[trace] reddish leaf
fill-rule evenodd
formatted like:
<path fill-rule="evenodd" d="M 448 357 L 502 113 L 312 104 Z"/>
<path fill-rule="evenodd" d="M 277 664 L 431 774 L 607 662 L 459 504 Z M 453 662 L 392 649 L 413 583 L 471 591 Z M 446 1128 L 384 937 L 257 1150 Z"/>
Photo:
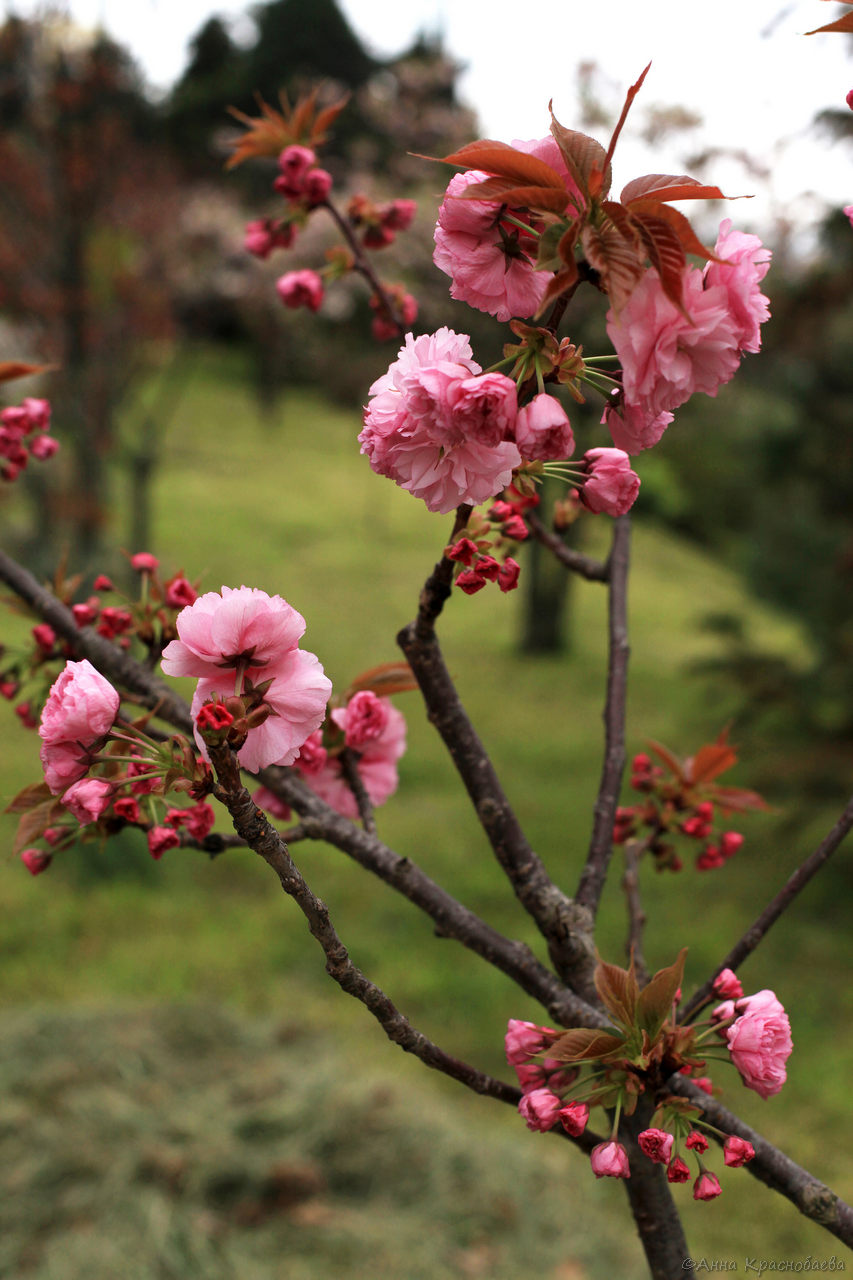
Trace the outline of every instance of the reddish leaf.
<path fill-rule="evenodd" d="M 568 202 L 568 193 L 564 185 L 558 190 L 553 187 L 535 186 L 519 186 L 513 179 L 504 177 L 493 177 L 480 182 L 470 184 L 457 198 L 468 199 L 497 200 L 513 208 L 523 208 L 542 209 L 558 214 L 564 211 Z"/>
<path fill-rule="evenodd" d="M 35 840 L 42 836 L 45 830 L 54 823 L 59 815 L 67 812 L 58 799 L 52 797 L 20 817 L 13 845 L 13 855 L 17 856 Z"/>
<path fill-rule="evenodd" d="M 496 175 L 511 178 L 518 185 L 542 186 L 565 192 L 565 185 L 559 174 L 544 161 L 515 149 L 507 144 L 490 140 L 469 143 L 457 151 L 441 159 L 443 163 L 460 165 L 467 169 L 480 169 Z"/>
<path fill-rule="evenodd" d="M 573 259 L 563 270 L 554 275 L 549 283 L 536 314 L 540 316 L 554 301 L 574 285 L 578 277 L 577 263 Z"/>
<path fill-rule="evenodd" d="M 643 259 L 635 246 L 628 242 L 615 227 L 605 227 L 599 230 L 587 224 L 581 234 L 581 240 L 587 260 L 599 273 L 602 287 L 609 295 L 614 311 L 618 312 L 627 300 L 645 270 Z"/>
<path fill-rule="evenodd" d="M 597 1058 L 621 1051 L 624 1047 L 624 1041 L 621 1037 L 590 1028 L 575 1028 L 563 1033 L 548 1047 L 547 1058 L 563 1062 L 569 1062 Z"/>
<path fill-rule="evenodd" d="M 0 382 L 9 381 L 39 373 L 55 367 L 50 365 L 34 365 L 19 361 L 0 361 Z"/>
<path fill-rule="evenodd" d="M 595 987 L 602 1002 L 614 1018 L 627 1027 L 632 1027 L 634 1022 L 634 1013 L 639 990 L 632 966 L 628 971 L 618 966 L 599 962 L 596 966 L 594 977 Z"/>
<path fill-rule="evenodd" d="M 686 260 L 685 253 L 677 234 L 664 220 L 653 215 L 640 213 L 633 220 L 652 266 L 657 270 L 664 293 L 677 307 L 682 308 L 683 283 Z"/>
<path fill-rule="evenodd" d="M 654 174 L 641 177 L 633 180 L 626 185 L 621 194 L 620 198 L 626 205 L 637 199 L 651 197 L 658 200 L 705 199 L 727 199 L 718 187 L 705 185 L 692 177 Z"/>
<path fill-rule="evenodd" d="M 685 252 L 700 257 L 704 260 L 717 262 L 722 261 L 701 243 L 695 234 L 689 221 L 684 214 L 655 199 L 638 199 L 631 202 L 628 207 L 631 215 L 644 214 L 651 214 L 664 221 L 674 230 Z"/>
<path fill-rule="evenodd" d="M 804 33 L 808 35 L 826 32 L 838 32 L 849 33 L 853 32 L 853 13 L 848 13 L 833 22 Z M 846 4 L 848 0 L 843 0 Z"/>
<path fill-rule="evenodd" d="M 682 984 L 687 948 L 683 948 L 674 964 L 658 971 L 640 993 L 637 1002 L 637 1014 L 639 1027 L 646 1031 L 651 1041 L 655 1041 L 671 1009 L 676 993 Z"/>
<path fill-rule="evenodd" d="M 634 99 L 639 91 L 651 66 L 651 62 L 646 66 L 638 80 L 628 90 L 622 112 L 611 137 L 602 169 L 607 170 L 614 153 L 616 144 Z"/>
<path fill-rule="evenodd" d="M 688 781 L 686 777 L 682 766 L 682 762 L 670 752 L 668 748 L 657 742 L 652 740 L 647 740 L 647 745 L 652 752 L 657 755 L 670 770 L 676 779 L 681 783 L 686 785 Z"/>
<path fill-rule="evenodd" d="M 416 689 L 418 685 L 408 663 L 404 661 L 396 661 L 379 665 L 362 673 L 351 682 L 344 695 L 347 702 L 356 692 L 368 690 L 384 696 Z"/>
<path fill-rule="evenodd" d="M 25 813 L 48 800 L 52 794 L 45 781 L 31 784 L 18 793 L 7 807 L 4 812 L 9 813 Z"/>
<path fill-rule="evenodd" d="M 686 768 L 689 783 L 693 785 L 709 782 L 736 764 L 738 759 L 736 751 L 724 740 L 716 743 L 703 745 L 688 764 Z"/>
<path fill-rule="evenodd" d="M 752 810 L 762 810 L 767 811 L 770 807 L 760 794 L 750 790 L 732 786 L 716 786 L 714 790 L 714 799 L 724 814 L 732 812 L 744 812 Z"/>
<path fill-rule="evenodd" d="M 569 173 L 582 194 L 589 198 L 590 194 L 590 180 L 593 173 L 599 173 L 599 192 L 608 190 L 611 182 L 611 170 L 606 164 L 606 154 L 603 147 L 594 139 L 582 133 L 567 129 L 558 122 L 554 116 L 549 103 L 549 109 L 551 116 L 551 133 L 557 143 Z"/>

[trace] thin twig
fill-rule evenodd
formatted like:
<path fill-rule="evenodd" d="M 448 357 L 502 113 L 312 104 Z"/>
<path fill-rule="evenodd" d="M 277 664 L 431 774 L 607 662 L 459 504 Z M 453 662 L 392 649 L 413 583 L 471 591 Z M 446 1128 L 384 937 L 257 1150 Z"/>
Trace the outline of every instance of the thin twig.
<path fill-rule="evenodd" d="M 357 753 L 346 747 L 341 753 L 339 758 L 344 778 L 356 801 L 360 817 L 365 830 L 372 835 L 376 835 L 377 829 L 372 804 L 359 770 Z"/>
<path fill-rule="evenodd" d="M 851 798 L 840 816 L 819 846 L 791 875 L 786 883 L 756 919 L 717 967 L 712 977 L 693 995 L 680 1015 L 680 1021 L 688 1021 L 695 1011 L 705 1003 L 712 994 L 714 978 L 724 969 L 735 971 L 756 948 L 768 931 L 835 851 L 853 828 L 853 798 Z"/>
<path fill-rule="evenodd" d="M 612 549 L 610 555 L 607 692 L 604 712 L 605 748 L 599 790 L 594 809 L 593 830 L 586 863 L 579 882 L 576 900 L 595 916 L 603 889 L 613 848 L 613 832 L 625 761 L 625 725 L 629 648 L 627 622 L 627 588 L 630 548 L 630 517 L 624 514 L 614 522 Z"/>
<path fill-rule="evenodd" d="M 605 582 L 609 580 L 610 569 L 609 562 L 601 562 L 569 546 L 554 532 L 548 529 L 534 511 L 527 511 L 526 516 L 527 524 L 536 539 L 551 552 L 564 566 L 591 581 Z"/>
<path fill-rule="evenodd" d="M 645 964 L 643 949 L 643 932 L 646 920 L 639 888 L 639 865 L 643 850 L 643 842 L 630 840 L 624 846 L 624 856 L 625 868 L 622 880 L 622 887 L 625 893 L 628 910 L 628 940 L 626 949 L 628 957 L 632 960 L 638 981 L 643 985 L 648 981 L 648 971 Z"/>
<path fill-rule="evenodd" d="M 354 233 L 350 224 L 333 204 L 327 200 L 321 205 L 329 212 L 347 243 L 354 258 L 354 266 L 365 279 L 380 301 L 387 318 L 397 329 L 400 337 L 405 336 L 406 328 L 396 306 L 373 268 L 369 258 Z"/>
<path fill-rule="evenodd" d="M 853 1208 L 807 1171 L 801 1167 L 690 1081 L 676 1074 L 667 1083 L 671 1090 L 688 1098 L 701 1108 L 706 1119 L 725 1135 L 734 1134 L 751 1143 L 757 1155 L 744 1167 L 755 1177 L 791 1201 L 807 1217 L 815 1221 L 846 1244 L 853 1247 Z M 712 1134 L 716 1141 L 722 1143 L 725 1138 Z"/>

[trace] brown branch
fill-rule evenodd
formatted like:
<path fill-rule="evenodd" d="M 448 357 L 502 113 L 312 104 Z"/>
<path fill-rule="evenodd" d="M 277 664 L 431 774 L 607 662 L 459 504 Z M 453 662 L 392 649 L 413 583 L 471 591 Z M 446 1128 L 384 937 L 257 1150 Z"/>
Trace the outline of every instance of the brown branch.
<path fill-rule="evenodd" d="M 372 266 L 371 262 L 362 245 L 355 235 L 350 224 L 328 199 L 319 206 L 327 209 L 347 243 L 354 257 L 354 267 L 365 279 L 375 294 L 380 300 L 388 320 L 397 328 L 400 337 L 405 337 L 406 328 L 396 306 Z"/>
<path fill-rule="evenodd" d="M 345 748 L 341 753 L 339 758 L 344 778 L 355 799 L 364 829 L 372 835 L 376 835 L 377 831 L 374 815 L 373 806 L 358 768 L 358 755 L 349 748 Z"/>
<path fill-rule="evenodd" d="M 593 829 L 587 860 L 578 885 L 576 901 L 595 916 L 603 889 L 613 848 L 613 830 L 625 761 L 625 725 L 629 647 L 627 623 L 627 588 L 630 548 L 630 516 L 624 515 L 615 520 L 609 566 L 608 677 L 604 714 L 605 734 L 605 749 L 598 795 L 595 803 Z"/>
<path fill-rule="evenodd" d="M 668 1088 L 688 1098 L 701 1107 L 707 1120 L 725 1135 L 734 1134 L 750 1142 L 757 1155 L 744 1167 L 756 1178 L 791 1201 L 804 1214 L 848 1245 L 853 1246 L 853 1209 L 826 1186 L 712 1098 L 683 1076 L 675 1075 L 668 1081 Z M 712 1135 L 721 1144 L 725 1139 Z"/>
<path fill-rule="evenodd" d="M 551 552 L 564 566 L 591 581 L 605 582 L 609 580 L 610 572 L 609 562 L 601 562 L 569 546 L 554 532 L 548 529 L 534 511 L 527 511 L 526 516 L 527 524 L 536 539 Z"/>
<path fill-rule="evenodd" d="M 712 995 L 714 978 L 724 969 L 735 971 L 756 948 L 771 927 L 836 850 L 853 828 L 853 798 L 851 798 L 837 821 L 817 848 L 791 875 L 786 883 L 751 925 L 715 970 L 714 975 L 693 995 L 680 1016 L 680 1021 L 688 1021 L 693 1015 Z"/>
<path fill-rule="evenodd" d="M 592 973 L 594 961 L 589 910 L 579 908 L 554 884 L 537 854 L 531 849 L 499 780 L 488 753 L 472 725 L 445 664 L 435 631 L 435 621 L 451 589 L 453 565 L 444 557 L 422 589 L 418 617 L 396 636 L 421 689 L 429 718 L 443 740 L 468 793 L 477 816 L 498 861 L 522 906 L 530 914 L 548 944 L 549 953 L 559 975 L 590 1001 L 595 1000 Z"/>
<path fill-rule="evenodd" d="M 626 896 L 629 926 L 626 951 L 629 958 L 633 963 L 637 978 L 641 985 L 645 985 L 649 977 L 643 954 L 643 932 L 646 920 L 639 889 L 639 867 L 645 842 L 629 840 L 624 847 L 625 868 L 622 880 L 622 887 Z"/>
<path fill-rule="evenodd" d="M 220 783 L 213 794 L 229 810 L 236 833 L 276 872 L 283 890 L 296 902 L 307 921 L 310 931 L 322 948 L 326 957 L 326 970 L 345 992 L 359 1000 L 379 1022 L 389 1039 L 431 1067 L 459 1081 L 476 1092 L 517 1106 L 521 1094 L 518 1089 L 492 1077 L 449 1055 L 413 1027 L 382 990 L 368 978 L 350 959 L 346 948 L 334 929 L 326 906 L 311 890 L 294 863 L 282 838 L 252 801 L 248 792 L 242 785 L 236 755 L 225 746 L 208 749 Z"/>

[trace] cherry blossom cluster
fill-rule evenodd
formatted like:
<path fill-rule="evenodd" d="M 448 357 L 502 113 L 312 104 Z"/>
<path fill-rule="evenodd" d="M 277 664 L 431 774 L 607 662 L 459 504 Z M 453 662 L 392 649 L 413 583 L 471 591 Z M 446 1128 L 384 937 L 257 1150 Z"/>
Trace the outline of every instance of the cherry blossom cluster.
<path fill-rule="evenodd" d="M 48 868 L 55 853 L 74 844 L 80 835 L 107 836 L 129 825 L 143 828 L 153 858 L 181 842 L 177 832 L 183 826 L 194 839 L 203 839 L 213 827 L 214 811 L 201 799 L 212 786 L 207 768 L 178 736 L 160 740 L 149 735 L 142 724 L 121 719 L 119 691 L 86 660 L 68 661 L 50 690 L 39 721 L 40 755 L 46 783 L 33 794 L 25 792 L 12 807 L 27 814 L 26 837 L 40 839 L 45 847 L 29 846 L 21 850 L 21 860 L 34 876 Z M 163 798 L 168 790 L 189 792 L 196 802 L 190 807 L 169 806 Z"/>
<path fill-rule="evenodd" d="M 305 308 L 315 312 L 321 307 L 327 282 L 358 268 L 371 282 L 370 306 L 374 313 L 371 332 L 379 342 L 398 337 L 401 325 L 410 326 L 417 317 L 417 302 L 401 285 L 380 284 L 364 271 L 361 257 L 365 251 L 381 249 L 393 243 L 397 233 L 409 229 L 416 211 L 416 202 L 403 198 L 377 204 L 361 193 L 350 198 L 345 217 L 329 202 L 333 181 L 330 173 L 316 164 L 316 151 L 311 147 L 292 142 L 282 150 L 278 158 L 278 173 L 272 188 L 287 201 L 285 213 L 277 218 L 256 219 L 246 225 L 244 240 L 246 250 L 261 259 L 267 259 L 274 250 L 292 248 L 298 231 L 316 209 L 327 208 L 348 237 L 349 245 L 330 250 L 322 273 L 307 267 L 287 272 L 277 280 L 276 288 L 283 305 L 293 309 Z"/>
<path fill-rule="evenodd" d="M 501 372 L 485 372 L 474 359 L 468 336 L 443 327 L 433 334 L 416 337 L 410 334 L 386 373 L 372 384 L 359 441 L 372 469 L 424 501 L 429 510 L 446 514 L 462 504 L 477 505 L 496 496 L 511 484 L 515 474 L 532 463 L 539 472 L 550 463 L 559 463 L 582 493 L 589 486 L 588 509 L 622 515 L 633 503 L 639 488 L 639 479 L 631 470 L 627 455 L 615 449 L 589 450 L 581 462 L 566 467 L 576 444 L 568 417 L 559 401 L 543 391 L 519 409 L 516 382 Z"/>
<path fill-rule="evenodd" d="M 689 1076 L 706 1092 L 713 1092 L 709 1078 L 696 1075 L 717 1052 L 713 1044 L 721 1042 L 745 1085 L 766 1098 L 778 1093 L 786 1079 L 786 1063 L 793 1047 L 787 1015 L 773 992 L 764 990 L 746 998 L 735 974 L 724 969 L 714 982 L 714 994 L 727 997 L 703 1024 L 679 1026 L 676 1014 L 685 952 L 676 965 L 661 971 L 641 991 L 631 970 L 598 964 L 596 986 L 614 1024 L 612 1034 L 598 1029 L 575 1028 L 564 1032 L 529 1022 L 510 1019 L 505 1040 L 506 1058 L 515 1071 L 523 1094 L 518 1109 L 531 1131 L 547 1132 L 558 1126 L 575 1138 L 585 1131 L 591 1108 L 598 1106 L 614 1111 L 611 1137 L 591 1150 L 591 1170 L 598 1177 L 628 1178 L 632 1174 L 627 1149 L 618 1139 L 620 1116 L 632 1113 L 643 1094 L 653 1103 L 652 1124 L 637 1137 L 642 1152 L 652 1161 L 666 1166 L 668 1182 L 678 1183 L 690 1180 L 689 1155 L 697 1162 L 693 1199 L 710 1200 L 721 1194 L 719 1179 L 703 1162 L 710 1132 L 722 1141 L 725 1165 L 739 1168 L 755 1156 L 751 1143 L 734 1134 L 723 1134 L 701 1118 L 702 1108 L 670 1090 L 667 1081 L 675 1072 Z"/>
<path fill-rule="evenodd" d="M 712 765 L 698 778 L 694 776 L 694 762 L 702 759 L 701 754 L 685 762 L 678 761 L 657 743 L 650 746 L 666 763 L 666 767 L 655 763 L 646 752 L 636 754 L 632 760 L 630 786 L 644 797 L 633 805 L 620 806 L 617 810 L 614 828 L 614 843 L 620 846 L 632 841 L 638 851 L 653 856 L 657 870 L 680 871 L 684 864 L 678 850 L 678 844 L 699 844 L 694 864 L 700 872 L 720 868 L 742 847 L 744 837 L 739 831 L 719 829 L 719 818 L 732 812 L 765 807 L 760 796 L 740 788 L 719 786 L 714 780 L 716 766 Z M 730 762 L 724 757 L 721 762 L 725 768 L 736 758 L 732 753 Z"/>
<path fill-rule="evenodd" d="M 332 808 L 345 817 L 358 820 L 360 813 L 358 799 L 348 778 L 344 760 L 347 755 L 354 766 L 371 806 L 379 807 L 396 791 L 398 783 L 397 762 L 404 752 L 406 743 L 406 726 L 404 716 L 389 700 L 368 689 L 356 691 L 343 705 L 331 709 L 321 729 L 313 732 L 303 744 L 293 763 L 309 788 Z M 287 821 L 291 817 L 289 807 L 263 786 L 254 793 L 254 802 L 278 820 Z"/>
<path fill-rule="evenodd" d="M 32 457 L 40 461 L 45 461 L 53 457 L 59 448 L 59 442 L 49 434 L 51 407 L 46 399 L 26 397 L 20 405 L 8 407 L 0 411 L 0 478 L 8 482 L 14 481 Z"/>

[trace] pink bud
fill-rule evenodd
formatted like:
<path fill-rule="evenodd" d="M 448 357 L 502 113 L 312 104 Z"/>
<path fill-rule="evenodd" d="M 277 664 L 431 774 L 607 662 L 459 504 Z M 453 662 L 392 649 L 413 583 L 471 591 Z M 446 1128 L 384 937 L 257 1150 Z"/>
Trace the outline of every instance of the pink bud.
<path fill-rule="evenodd" d="M 630 1178 L 630 1171 L 627 1153 L 625 1149 L 620 1143 L 614 1141 L 599 1144 L 592 1150 L 590 1159 L 593 1172 L 597 1178 L 606 1177 Z"/>
<path fill-rule="evenodd" d="M 48 624 L 39 624 L 32 628 L 32 635 L 40 649 L 48 653 L 51 651 L 56 641 L 56 634 Z"/>
<path fill-rule="evenodd" d="M 723 857 L 727 859 L 734 855 L 742 846 L 744 838 L 742 834 L 732 831 L 723 833 L 720 840 L 720 850 Z"/>
<path fill-rule="evenodd" d="M 697 1086 L 706 1093 L 711 1096 L 713 1095 L 713 1085 L 711 1079 L 707 1077 L 699 1077 L 694 1080 L 694 1082 Z"/>
<path fill-rule="evenodd" d="M 42 434 L 34 437 L 29 441 L 29 447 L 31 455 L 40 461 L 46 461 L 53 457 L 58 451 L 60 447 L 59 441 L 48 435 Z"/>
<path fill-rule="evenodd" d="M 40 874 L 47 869 L 52 860 L 52 855 L 45 851 L 34 848 L 27 848 L 22 851 L 20 855 L 21 860 L 31 875 L 36 876 Z"/>
<path fill-rule="evenodd" d="M 520 571 L 520 567 L 513 557 L 507 557 L 500 569 L 497 580 L 500 590 L 505 593 L 517 588 Z"/>
<path fill-rule="evenodd" d="M 539 1088 L 525 1094 L 517 1105 L 519 1111 L 531 1131 L 548 1132 L 557 1121 L 562 1105 L 561 1099 L 546 1088 Z"/>
<path fill-rule="evenodd" d="M 333 183 L 332 174 L 321 168 L 312 168 L 305 176 L 302 189 L 302 196 L 309 206 L 316 206 L 324 203 L 327 199 Z"/>
<path fill-rule="evenodd" d="M 721 1189 L 719 1181 L 715 1174 L 705 1171 L 699 1175 L 694 1184 L 693 1195 L 694 1200 L 710 1200 L 715 1198 L 721 1194 Z"/>
<path fill-rule="evenodd" d="M 751 1143 L 735 1135 L 729 1135 L 724 1144 L 724 1163 L 730 1167 L 740 1167 L 754 1158 L 755 1154 L 754 1148 Z"/>
<path fill-rule="evenodd" d="M 276 289 L 284 305 L 293 309 L 304 307 L 316 312 L 322 303 L 324 292 L 323 281 L 317 273 L 307 269 L 287 273 L 277 280 Z"/>
<path fill-rule="evenodd" d="M 159 565 L 159 560 L 150 553 L 146 552 L 140 552 L 131 556 L 130 562 L 133 569 L 141 573 L 147 572 L 151 573 L 155 572 Z"/>
<path fill-rule="evenodd" d="M 596 448 L 586 452 L 584 459 L 588 467 L 588 477 L 580 491 L 581 503 L 594 514 L 604 512 L 614 517 L 625 514 L 632 506 L 639 492 L 640 480 L 631 468 L 629 456 L 622 449 Z"/>
<path fill-rule="evenodd" d="M 658 1128 L 650 1128 L 638 1134 L 638 1142 L 642 1151 L 654 1162 L 669 1165 L 671 1157 L 674 1135 Z"/>
<path fill-rule="evenodd" d="M 478 569 L 465 569 L 456 578 L 455 583 L 461 590 L 467 594 L 473 594 L 481 590 L 486 584 L 486 578 L 479 574 Z"/>
<path fill-rule="evenodd" d="M 704 1135 L 693 1129 L 688 1135 L 685 1142 L 686 1149 L 695 1150 L 703 1154 L 708 1148 L 708 1140 Z"/>
<path fill-rule="evenodd" d="M 315 163 L 316 156 L 312 149 L 296 144 L 286 146 L 280 154 L 278 164 L 281 176 L 274 184 L 275 189 L 283 195 L 294 196 L 301 194 L 305 177 L 307 173 Z"/>
<path fill-rule="evenodd" d="M 181 609 L 192 605 L 198 597 L 198 593 L 186 578 L 179 574 L 165 584 L 164 601 L 170 608 Z"/>
<path fill-rule="evenodd" d="M 501 531 L 503 536 L 518 541 L 522 541 L 528 538 L 529 534 L 527 527 L 522 517 L 517 513 L 513 513 L 504 523 Z"/>
<path fill-rule="evenodd" d="M 671 1183 L 680 1183 L 689 1180 L 690 1174 L 689 1168 L 683 1160 L 677 1155 L 669 1165 L 667 1172 L 667 1180 Z"/>
<path fill-rule="evenodd" d="M 96 578 L 93 584 L 94 591 L 113 591 L 115 588 L 110 578 L 103 574 L 99 574 Z"/>
<path fill-rule="evenodd" d="M 386 205 L 381 207 L 379 211 L 382 225 L 390 231 L 403 231 L 408 229 L 412 222 L 417 209 L 416 201 L 409 199 L 397 199 Z"/>
<path fill-rule="evenodd" d="M 179 846 L 180 839 L 176 832 L 164 826 L 154 826 L 147 831 L 147 839 L 148 847 L 152 857 L 156 860 L 160 859 L 166 850 Z"/>
<path fill-rule="evenodd" d="M 445 549 L 445 556 L 452 561 L 461 563 L 467 566 L 471 565 L 478 554 L 478 550 L 474 542 L 469 537 L 462 537 L 453 544 Z"/>
<path fill-rule="evenodd" d="M 132 796 L 125 796 L 114 801 L 112 811 L 115 816 L 122 819 L 127 822 L 135 824 L 140 822 L 140 813 L 137 800 Z"/>
<path fill-rule="evenodd" d="M 113 791 L 111 784 L 102 779 L 84 778 L 70 786 L 62 795 L 61 801 L 82 826 L 97 821 L 107 806 Z"/>
<path fill-rule="evenodd" d="M 572 1102 L 560 1109 L 558 1116 L 564 1130 L 572 1136 L 577 1137 L 584 1131 L 589 1118 L 589 1108 L 586 1103 Z"/>
<path fill-rule="evenodd" d="M 713 991 L 725 1000 L 736 1000 L 743 996 L 743 988 L 735 973 L 730 969 L 723 969 L 713 981 Z"/>
<path fill-rule="evenodd" d="M 568 416 L 559 401 L 546 393 L 541 393 L 519 410 L 516 421 L 515 433 L 516 443 L 523 458 L 530 460 L 552 461 L 568 459 L 572 455 L 574 448 L 574 439 Z"/>
<path fill-rule="evenodd" d="M 508 1064 L 515 1065 L 525 1062 L 537 1054 L 544 1052 L 550 1045 L 556 1033 L 553 1029 L 526 1021 L 509 1019 L 505 1039 L 505 1051 Z"/>
<path fill-rule="evenodd" d="M 853 88 L 847 94 L 845 100 L 849 108 L 853 111 Z"/>
<path fill-rule="evenodd" d="M 94 622 L 97 616 L 97 611 L 90 603 L 78 603 L 71 606 L 72 612 L 78 627 L 82 627 L 87 626 Z"/>

